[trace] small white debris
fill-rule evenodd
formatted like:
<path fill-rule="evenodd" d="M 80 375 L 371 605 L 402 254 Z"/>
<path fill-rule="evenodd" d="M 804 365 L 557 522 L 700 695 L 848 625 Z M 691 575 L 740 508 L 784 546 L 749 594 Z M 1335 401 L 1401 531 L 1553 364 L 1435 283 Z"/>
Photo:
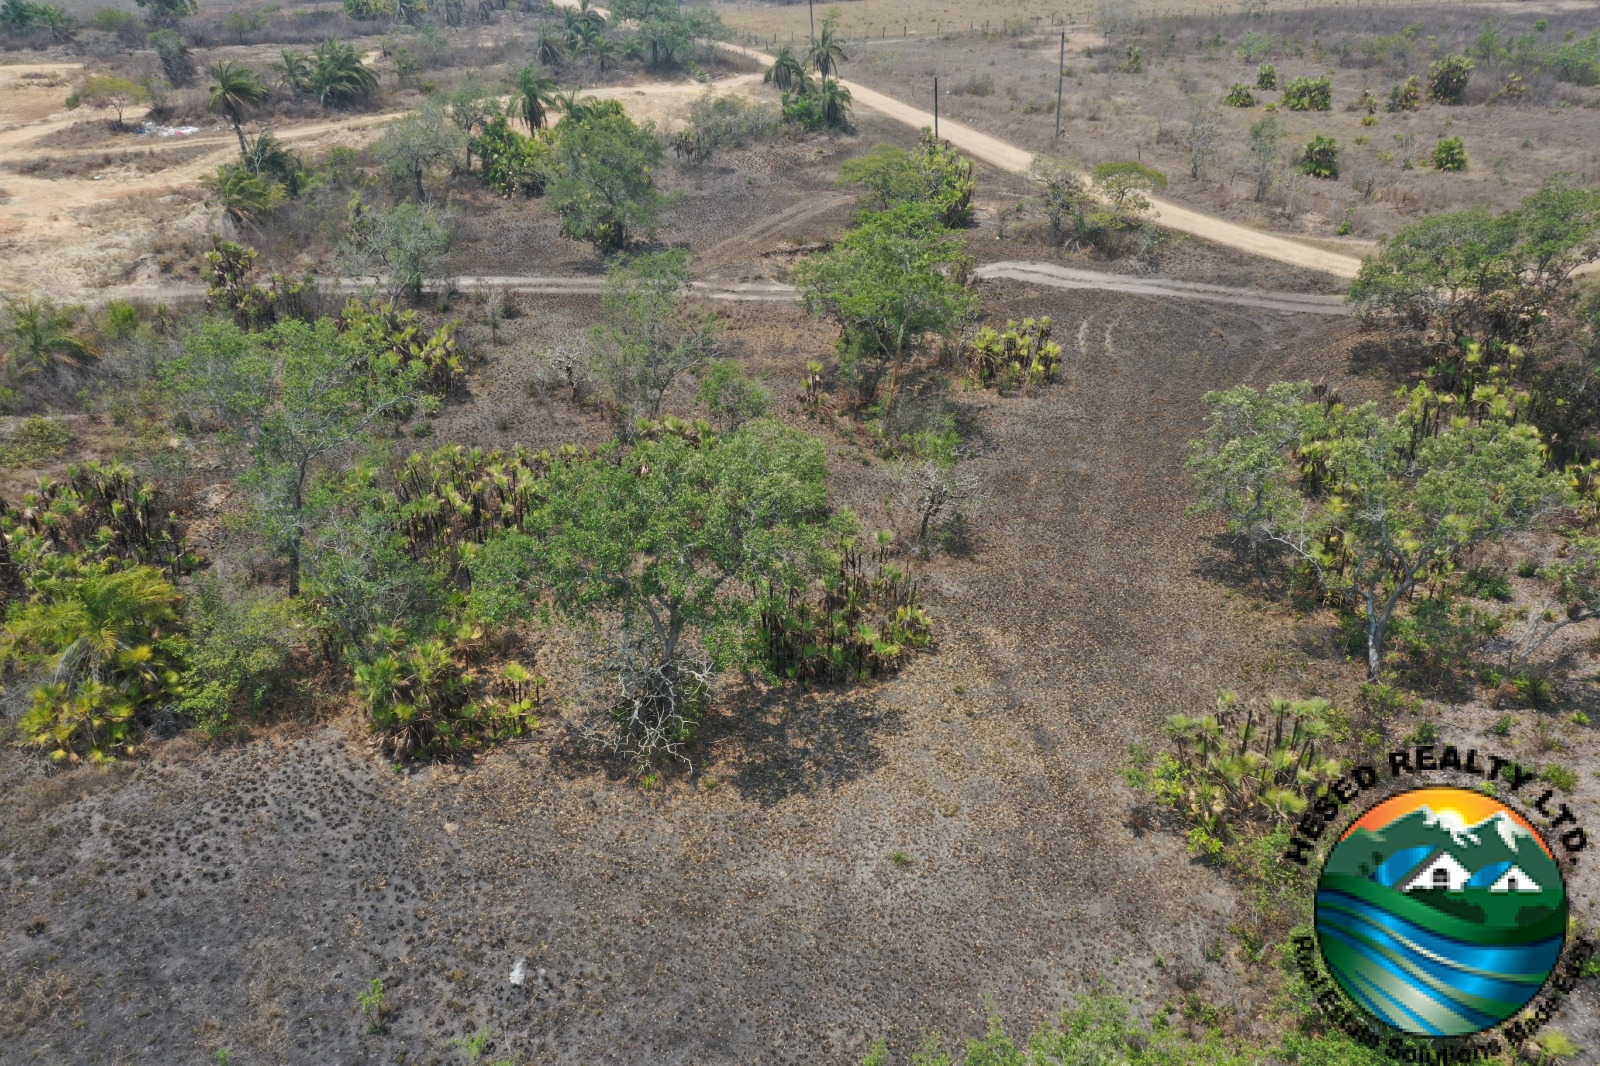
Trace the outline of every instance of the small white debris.
<path fill-rule="evenodd" d="M 510 983 L 514 986 L 520 987 L 524 985 L 526 973 L 525 959 L 518 959 L 510 972 L 509 979 Z"/>

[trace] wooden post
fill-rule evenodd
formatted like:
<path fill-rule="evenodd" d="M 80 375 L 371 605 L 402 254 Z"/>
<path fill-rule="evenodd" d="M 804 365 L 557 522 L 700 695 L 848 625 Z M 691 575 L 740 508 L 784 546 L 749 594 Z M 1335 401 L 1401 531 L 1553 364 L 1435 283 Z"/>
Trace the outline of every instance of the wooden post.
<path fill-rule="evenodd" d="M 934 76 L 934 107 L 933 111 L 934 117 L 934 135 L 936 142 L 939 138 L 939 100 L 938 77 Z"/>
<path fill-rule="evenodd" d="M 808 13 L 810 20 L 810 31 L 811 39 L 814 43 L 816 39 L 814 19 L 814 4 L 813 0 L 808 0 Z"/>
<path fill-rule="evenodd" d="M 1055 140 L 1060 141 L 1062 130 L 1062 111 L 1064 84 L 1064 54 L 1066 33 L 1062 32 L 1060 40 L 1060 55 L 1058 59 L 1058 83 L 1057 106 L 1055 110 L 1056 125 L 1055 130 Z"/>

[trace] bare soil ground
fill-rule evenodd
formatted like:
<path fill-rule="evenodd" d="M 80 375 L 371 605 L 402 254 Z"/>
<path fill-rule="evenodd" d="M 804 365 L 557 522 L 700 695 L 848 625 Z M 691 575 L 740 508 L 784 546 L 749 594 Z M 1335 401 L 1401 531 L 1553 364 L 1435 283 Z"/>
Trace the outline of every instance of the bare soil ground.
<path fill-rule="evenodd" d="M 1189 493 L 1179 465 L 1207 387 L 1337 371 L 1325 354 L 1350 328 L 1320 317 L 1014 288 L 1002 281 L 988 291 L 993 315 L 1051 313 L 1082 341 L 1065 382 L 1029 400 L 969 394 L 963 404 L 984 446 L 989 496 L 977 513 L 971 551 L 923 573 L 939 646 L 892 683 L 839 691 L 746 693 L 709 729 L 698 773 L 644 793 L 572 753 L 557 713 L 537 738 L 465 767 L 395 775 L 363 752 L 341 724 L 223 749 L 170 752 L 82 799 L 58 794 L 7 755 L 11 812 L 0 840 L 0 954 L 18 981 L 59 981 L 72 991 L 6 1043 L 0 1062 L 201 1061 L 219 1046 L 247 1062 L 441 1061 L 444 1040 L 489 1025 L 541 1062 L 849 1062 L 874 1033 L 906 1047 L 926 1020 L 969 1031 L 980 1024 L 985 993 L 1012 1021 L 1031 1024 L 1098 980 L 1151 1006 L 1178 995 L 1176 972 L 1248 1030 L 1256 1025 L 1262 975 L 1242 960 L 1227 931 L 1237 907 L 1216 875 L 1187 862 L 1176 839 L 1133 827 L 1116 769 L 1128 743 L 1251 669 L 1276 691 L 1338 685 L 1333 663 L 1307 663 L 1298 678 L 1271 664 L 1304 661 L 1291 619 L 1222 593 L 1206 524 L 1183 516 Z M 732 311 L 729 333 L 749 366 L 792 395 L 804 354 L 827 344 L 827 332 L 782 305 Z M 517 440 L 573 439 L 575 429 L 486 376 L 474 384 L 476 400 L 439 421 L 442 438 L 495 441 L 474 428 L 511 413 Z M 846 440 L 834 442 L 835 491 L 871 519 L 886 483 Z M 355 995 L 378 976 L 393 1008 L 386 1035 L 365 1035 Z M 518 959 L 528 960 L 524 987 L 507 981 Z"/>

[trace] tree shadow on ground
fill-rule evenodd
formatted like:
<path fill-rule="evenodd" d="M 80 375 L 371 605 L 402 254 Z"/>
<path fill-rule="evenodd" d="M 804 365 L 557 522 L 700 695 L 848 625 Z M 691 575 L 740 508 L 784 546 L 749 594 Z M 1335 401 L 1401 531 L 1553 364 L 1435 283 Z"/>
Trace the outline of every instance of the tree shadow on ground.
<path fill-rule="evenodd" d="M 881 706 L 872 690 L 863 685 L 818 688 L 802 691 L 790 686 L 763 690 L 749 685 L 724 700 L 720 715 L 706 722 L 699 744 L 711 758 L 705 761 L 738 767 L 724 782 L 747 798 L 769 807 L 791 796 L 810 794 L 855 780 L 884 764 L 882 740 L 905 729 L 899 713 Z"/>
<path fill-rule="evenodd" d="M 1377 333 L 1363 335 L 1350 349 L 1350 371 L 1353 375 L 1376 379 L 1390 385 L 1410 385 L 1418 381 L 1439 360 L 1435 349 L 1426 343 L 1422 335 L 1411 333 Z"/>
<path fill-rule="evenodd" d="M 1206 581 L 1224 586 L 1237 592 L 1268 600 L 1282 600 L 1292 592 L 1290 567 L 1285 565 L 1282 550 L 1269 543 L 1263 543 L 1253 548 L 1244 537 L 1224 532 L 1201 538 L 1207 550 L 1198 553 L 1194 573 Z"/>

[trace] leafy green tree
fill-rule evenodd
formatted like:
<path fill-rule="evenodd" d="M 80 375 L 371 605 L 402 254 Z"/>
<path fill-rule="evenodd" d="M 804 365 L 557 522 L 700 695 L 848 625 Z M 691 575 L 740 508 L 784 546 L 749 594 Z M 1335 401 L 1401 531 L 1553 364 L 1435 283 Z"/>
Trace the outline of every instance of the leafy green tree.
<path fill-rule="evenodd" d="M 97 359 L 100 353 L 79 327 L 83 309 L 75 306 L 59 307 L 45 298 L 30 296 L 17 299 L 2 297 L 5 312 L 0 327 L 0 336 L 4 341 L 4 367 L 8 375 L 15 378 L 54 368 L 58 365 L 80 368 Z"/>
<path fill-rule="evenodd" d="M 287 565 L 289 596 L 299 595 L 303 544 L 315 499 L 316 479 L 381 421 L 425 402 L 421 362 L 403 360 L 397 353 L 366 342 L 364 335 L 340 330 L 331 318 L 313 322 L 283 321 L 260 333 L 245 333 L 231 323 L 211 321 L 186 338 L 183 353 L 162 366 L 162 381 L 175 401 L 192 403 L 218 422 L 247 453 L 249 466 L 241 481 L 255 492 L 263 533 L 281 552 Z"/>
<path fill-rule="evenodd" d="M 457 126 L 448 120 L 443 106 L 437 99 L 430 99 L 388 125 L 373 146 L 373 152 L 389 178 L 399 185 L 409 187 L 418 203 L 429 201 L 426 180 L 431 173 L 454 166 L 466 139 Z"/>
<path fill-rule="evenodd" d="M 1276 116 L 1269 116 L 1249 127 L 1248 156 L 1255 187 L 1254 200 L 1259 203 L 1270 189 L 1278 168 L 1284 132 Z"/>
<path fill-rule="evenodd" d="M 1452 54 L 1443 57 L 1429 66 L 1427 76 L 1429 98 L 1438 103 L 1449 105 L 1459 104 L 1463 99 L 1474 65 L 1471 59 L 1464 55 Z"/>
<path fill-rule="evenodd" d="M 662 148 L 651 126 L 638 127 L 617 109 L 575 114 L 569 106 L 551 154 L 551 176 L 546 194 L 561 217 L 563 234 L 589 241 L 604 253 L 624 249 L 633 236 L 651 234 L 665 199 L 655 186 L 652 173 L 661 160 Z"/>
<path fill-rule="evenodd" d="M 460 141 L 466 148 L 466 166 L 469 171 L 472 166 L 472 139 L 493 119 L 504 116 L 505 110 L 498 91 L 483 83 L 474 74 L 470 74 L 446 95 L 446 117 L 461 133 Z"/>
<path fill-rule="evenodd" d="M 901 203 L 914 202 L 931 204 L 938 212 L 943 225 L 958 229 L 970 224 L 972 215 L 971 201 L 976 188 L 971 164 L 954 149 L 933 138 L 926 129 L 916 148 L 910 151 L 891 145 L 877 145 L 865 156 L 841 164 L 839 184 L 862 188 L 867 195 L 863 206 L 873 211 L 886 210 Z"/>
<path fill-rule="evenodd" d="M 1431 417 L 1430 397 L 1420 385 L 1398 416 L 1385 416 L 1371 403 L 1351 408 L 1316 400 L 1307 384 L 1278 383 L 1263 393 L 1247 386 L 1207 395 L 1212 411 L 1205 434 L 1191 446 L 1189 465 L 1196 479 L 1200 510 L 1221 513 L 1232 533 L 1282 549 L 1318 588 L 1355 608 L 1365 621 L 1368 678 L 1379 677 L 1387 632 L 1398 609 L 1419 583 L 1446 575 L 1477 546 L 1532 527 L 1560 511 L 1572 498 L 1565 477 L 1548 469 L 1538 430 L 1497 417 L 1445 421 Z"/>
<path fill-rule="evenodd" d="M 197 0 L 135 0 L 137 6 L 144 10 L 146 18 L 152 25 L 169 28 L 176 26 L 182 18 L 197 14 L 199 9 Z"/>
<path fill-rule="evenodd" d="M 519 69 L 512 83 L 509 110 L 525 122 L 530 131 L 542 129 L 547 125 L 549 111 L 555 103 L 557 86 L 554 80 L 530 63 Z"/>
<path fill-rule="evenodd" d="M 370 277 L 387 298 L 388 307 L 392 312 L 404 297 L 419 298 L 427 280 L 434 276 L 438 266 L 449 250 L 451 239 L 449 225 L 452 215 L 429 204 L 401 203 L 387 210 L 370 208 L 355 194 L 348 207 L 348 235 L 340 250 L 340 262 L 351 275 Z"/>
<path fill-rule="evenodd" d="M 187 629 L 186 666 L 178 682 L 182 696 L 175 707 L 209 734 L 221 734 L 241 719 L 259 716 L 266 698 L 282 683 L 294 649 L 310 637 L 310 627 L 298 603 L 281 594 L 221 581 L 211 574 L 198 575 L 185 589 L 184 618 Z"/>
<path fill-rule="evenodd" d="M 1504 345 L 1523 342 L 1547 322 L 1569 288 L 1574 270 L 1600 257 L 1600 190 L 1577 187 L 1558 177 L 1527 198 L 1513 211 L 1497 216 L 1480 207 L 1436 213 L 1400 229 L 1367 258 L 1347 295 L 1348 302 L 1366 317 L 1390 317 L 1427 332 L 1445 349 L 1462 350 L 1469 341 L 1485 345 L 1492 356 Z"/>
<path fill-rule="evenodd" d="M 892 210 L 864 217 L 857 226 L 844 233 L 831 251 L 807 258 L 794 269 L 793 278 L 810 313 L 836 321 L 842 332 L 839 346 L 842 370 L 855 386 L 862 403 L 872 400 L 881 379 L 927 333 L 950 335 L 975 307 L 975 300 L 963 287 L 970 264 L 959 241 L 944 229 L 934 208 L 925 204 L 904 204 Z"/>
<path fill-rule="evenodd" d="M 324 107 L 347 107 L 369 102 L 378 89 L 377 75 L 365 65 L 352 44 L 328 39 L 319 44 L 312 55 L 308 86 L 309 93 Z"/>
<path fill-rule="evenodd" d="M 120 77 L 94 75 L 87 78 L 84 87 L 78 95 L 83 104 L 94 107 L 110 107 L 116 110 L 116 128 L 124 128 L 124 112 L 126 108 L 144 102 L 150 96 L 144 86 Z"/>
<path fill-rule="evenodd" d="M 207 109 L 213 113 L 224 115 L 232 125 L 239 140 L 241 155 L 247 154 L 248 150 L 242 130 L 242 123 L 245 110 L 266 99 L 270 91 L 260 80 L 255 72 L 232 61 L 222 60 L 212 65 L 207 72 L 214 81 L 210 88 Z"/>
<path fill-rule="evenodd" d="M 716 334 L 715 318 L 693 318 L 684 306 L 684 292 L 690 280 L 688 253 L 679 248 L 617 261 L 609 270 L 599 321 L 591 335 L 593 369 L 598 380 L 607 387 L 613 404 L 618 437 L 631 441 L 641 418 L 658 417 L 663 400 L 673 383 L 705 361 L 714 351 Z"/>
<path fill-rule="evenodd" d="M 492 189 L 504 195 L 538 196 L 543 194 L 548 178 L 548 161 L 550 143 L 546 135 L 525 136 L 512 129 L 504 116 L 490 121 L 484 131 L 473 143 L 481 162 L 485 183 Z"/>
<path fill-rule="evenodd" d="M 704 366 L 699 375 L 698 399 L 707 407 L 714 425 L 722 432 L 733 432 L 752 420 L 765 416 L 771 407 L 772 392 L 760 382 L 745 375 L 734 359 L 714 360 Z"/>
<path fill-rule="evenodd" d="M 737 657 L 741 632 L 754 621 L 748 589 L 768 581 L 781 587 L 804 587 L 850 520 L 833 516 L 828 508 L 825 450 L 819 441 L 773 422 L 760 419 L 723 438 L 667 430 L 586 460 L 552 466 L 542 507 L 525 521 L 523 531 L 492 539 L 470 560 L 474 589 L 515 590 L 515 595 L 494 597 L 500 608 L 523 616 L 537 609 L 541 590 L 560 613 L 577 620 L 593 620 L 601 610 L 620 615 L 625 642 L 612 716 L 617 746 L 641 759 L 681 752 L 704 705 L 712 666 Z"/>
<path fill-rule="evenodd" d="M 159 570 L 144 565 L 115 570 L 108 562 L 81 564 L 73 556 L 62 566 L 33 575 L 29 599 L 12 610 L 0 635 L 0 657 L 7 666 L 21 665 L 47 671 L 50 679 L 32 689 L 31 704 L 18 723 L 26 739 L 48 750 L 54 760 L 103 764 L 132 751 L 131 740 L 141 712 L 175 697 L 182 649 L 173 639 L 180 596 Z"/>

